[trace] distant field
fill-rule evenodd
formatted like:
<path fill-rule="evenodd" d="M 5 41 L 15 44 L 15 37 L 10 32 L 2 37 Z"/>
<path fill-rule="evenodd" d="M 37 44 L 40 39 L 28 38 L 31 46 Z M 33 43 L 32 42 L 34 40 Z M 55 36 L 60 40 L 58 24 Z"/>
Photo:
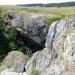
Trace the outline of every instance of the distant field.
<path fill-rule="evenodd" d="M 61 8 L 55 7 L 24 7 L 18 6 L 14 6 L 10 5 L 12 6 L 6 5 L 4 6 L 0 6 L 1 7 L 4 9 L 7 9 L 5 10 L 10 9 L 20 11 L 25 11 L 33 13 L 41 13 L 50 14 L 63 15 L 75 15 L 75 7 L 59 7 Z"/>
<path fill-rule="evenodd" d="M 37 13 L 44 13 L 49 14 L 53 14 L 66 15 L 70 15 L 75 14 L 75 7 L 59 7 L 61 8 L 55 7 L 32 7 L 34 8 L 30 7 L 25 8 L 28 9 L 32 10 L 32 12 L 36 12 L 37 10 Z M 36 11 L 33 11 L 34 10 Z"/>
<path fill-rule="evenodd" d="M 6 5 L 4 6 L 0 6 L 2 8 L 3 8 L 4 11 L 8 11 L 6 10 L 10 9 L 17 12 L 29 13 L 33 13 L 34 15 L 34 13 L 39 14 L 49 14 L 50 15 L 48 23 L 51 24 L 53 21 L 58 20 L 67 15 L 75 15 L 75 7 L 59 7 L 61 8 L 55 7 L 26 7 L 18 6 L 14 6 L 10 5 L 12 6 Z"/>

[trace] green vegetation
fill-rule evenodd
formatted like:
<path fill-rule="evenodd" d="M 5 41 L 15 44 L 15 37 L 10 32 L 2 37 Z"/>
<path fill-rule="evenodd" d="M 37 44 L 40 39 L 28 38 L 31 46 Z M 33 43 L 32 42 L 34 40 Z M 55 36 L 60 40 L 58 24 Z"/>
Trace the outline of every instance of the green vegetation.
<path fill-rule="evenodd" d="M 55 21 L 61 20 L 64 16 L 61 17 L 61 16 L 57 17 L 52 17 L 48 19 L 48 24 L 49 26 Z"/>
<path fill-rule="evenodd" d="M 29 75 L 41 75 L 40 71 L 36 69 L 33 69 L 30 73 Z"/>
<path fill-rule="evenodd" d="M 29 7 L 24 7 L 20 9 L 22 10 L 18 12 L 23 12 L 27 11 L 29 13 L 30 12 L 31 13 L 44 14 L 49 15 L 51 17 L 55 17 L 58 16 L 56 17 L 61 16 L 61 18 L 64 14 L 64 16 L 71 15 L 75 15 L 75 7 L 60 7 L 62 8 L 54 7 L 42 7 L 44 8 L 38 7 L 31 7 L 33 8 Z"/>
<path fill-rule="evenodd" d="M 18 6 L 22 6 L 33 7 L 35 6 L 40 7 L 64 7 L 71 6 L 75 6 L 75 2 L 63 2 L 61 3 L 52 3 L 44 4 L 40 3 L 36 4 L 24 4 L 26 5 L 22 4 L 24 5 L 20 5 Z"/>
<path fill-rule="evenodd" d="M 26 14 L 26 12 L 30 13 L 28 12 L 33 13 L 46 14 L 50 15 L 51 17 L 54 16 L 52 17 L 57 16 L 70 15 L 75 15 L 75 7 L 60 7 L 62 8 L 54 7 L 27 7 L 15 6 L 11 6 L 7 5 L 9 6 L 0 6 L 2 9 L 3 7 L 3 11 L 4 10 L 10 9 L 13 10 L 17 12 L 25 12 Z"/>
<path fill-rule="evenodd" d="M 5 57 L 4 56 L 3 54 L 7 53 L 4 51 L 5 47 L 7 52 L 8 52 L 9 48 L 8 51 L 6 47 L 8 45 L 5 37 L 4 36 L 5 23 L 4 22 L 1 16 L 1 11 L 0 14 L 0 56 L 1 54 L 0 59 L 1 61 L 1 57 Z"/>
<path fill-rule="evenodd" d="M 16 50 L 19 51 L 24 52 L 26 55 L 26 50 L 27 48 L 25 44 L 22 39 L 19 38 L 17 32 L 15 28 L 7 28 L 7 27 L 2 17 L 1 18 L 1 13 L 0 15 L 0 61 L 6 56 L 8 52 Z"/>
<path fill-rule="evenodd" d="M 25 53 L 24 49 L 25 51 L 25 45 L 23 41 L 19 38 L 17 32 L 15 28 L 12 28 L 8 29 L 8 30 L 4 32 L 4 35 L 7 41 L 8 41 L 9 49 L 12 50 L 24 51 Z"/>
<path fill-rule="evenodd" d="M 37 14 L 42 14 L 46 16 L 47 16 L 48 21 L 47 19 L 47 21 L 49 26 L 55 21 L 62 19 L 64 16 L 71 15 L 75 15 L 75 7 L 59 7 L 61 8 L 57 7 L 30 7 L 16 6 L 11 6 L 7 5 L 9 6 L 0 6 L 0 56 L 1 54 L 0 58 L 4 58 L 6 54 L 10 51 L 14 50 L 21 51 L 25 53 L 27 52 L 27 50 L 26 52 L 27 48 L 25 44 L 22 39 L 19 38 L 17 32 L 15 28 L 11 28 L 6 30 L 6 26 L 4 22 L 4 21 L 1 16 L 2 16 L 1 13 L 1 9 L 3 13 L 4 12 L 8 10 L 8 9 L 12 9 L 11 10 L 16 12 L 17 14 L 17 12 L 20 13 L 27 13 L 25 14 L 29 13 L 39 15 Z M 63 36 L 65 37 L 67 33 Z"/>
<path fill-rule="evenodd" d="M 38 14 L 42 14 L 46 16 L 48 16 L 48 24 L 51 25 L 53 21 L 59 20 L 65 16 L 71 15 L 75 15 L 75 7 L 60 7 L 62 8 L 56 7 L 30 7 L 16 6 L 11 6 L 7 5 L 9 6 L 0 6 L 2 8 L 3 8 L 4 11 L 7 11 L 8 9 L 12 9 L 11 10 L 16 12 L 17 14 L 17 12 L 20 13 L 27 13 L 25 14 L 30 13 L 34 14 L 34 13 L 38 15 Z"/>

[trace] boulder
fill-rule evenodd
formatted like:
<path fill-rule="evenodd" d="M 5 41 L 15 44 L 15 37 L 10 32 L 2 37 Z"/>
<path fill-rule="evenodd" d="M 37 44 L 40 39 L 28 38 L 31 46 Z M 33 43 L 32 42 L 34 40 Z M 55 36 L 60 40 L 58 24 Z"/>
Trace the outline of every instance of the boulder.
<path fill-rule="evenodd" d="M 21 73 L 13 72 L 12 70 L 6 69 L 4 70 L 0 73 L 0 75 L 27 75 L 27 73 L 25 72 Z"/>
<path fill-rule="evenodd" d="M 23 13 L 15 13 L 12 11 L 7 11 L 4 15 L 5 21 L 7 25 L 7 27 L 5 28 L 15 27 L 18 32 L 24 36 L 26 36 L 38 43 L 41 44 L 43 44 L 46 39 L 46 36 L 49 28 L 48 25 L 47 21 L 45 21 L 44 16 L 39 15 L 37 16 L 31 14 Z"/>
<path fill-rule="evenodd" d="M 26 66 L 26 72 L 29 73 L 33 70 L 31 69 L 36 69 L 40 70 L 42 75 L 74 75 L 75 73 L 75 62 L 74 64 L 75 60 L 74 56 L 75 48 L 75 16 L 68 16 L 60 20 L 53 23 L 50 28 L 48 32 L 47 39 L 45 44 L 45 48 L 41 51 L 39 51 L 35 53 L 34 54 L 27 62 L 25 68 Z"/>
<path fill-rule="evenodd" d="M 62 71 L 62 75 L 75 75 L 75 33 L 72 33 L 67 36 L 65 41 L 64 44 L 65 51 L 64 52 L 64 62 L 65 60 L 64 65 L 64 71 Z"/>
<path fill-rule="evenodd" d="M 24 67 L 28 59 L 28 57 L 21 52 L 17 51 L 11 51 L 13 52 L 9 52 L 7 56 L 6 56 L 1 64 L 0 68 L 0 72 L 1 71 L 5 69 L 13 69 L 14 72 L 23 72 L 24 71 Z"/>

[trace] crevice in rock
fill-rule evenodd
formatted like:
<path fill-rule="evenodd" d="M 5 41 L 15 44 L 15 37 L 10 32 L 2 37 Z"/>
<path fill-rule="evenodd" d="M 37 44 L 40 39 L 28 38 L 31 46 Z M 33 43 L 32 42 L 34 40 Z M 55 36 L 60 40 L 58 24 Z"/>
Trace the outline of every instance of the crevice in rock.
<path fill-rule="evenodd" d="M 22 39 L 26 46 L 30 49 L 32 53 L 36 53 L 34 52 L 41 50 L 45 47 L 45 40 L 41 43 L 42 44 L 38 43 L 26 35 L 26 36 L 17 31 L 18 35 L 19 38 Z"/>
<path fill-rule="evenodd" d="M 53 33 L 54 33 L 52 37 L 51 44 L 51 51 L 53 48 L 53 44 L 56 33 L 56 29 L 59 22 L 58 20 L 56 24 L 55 24 Z"/>

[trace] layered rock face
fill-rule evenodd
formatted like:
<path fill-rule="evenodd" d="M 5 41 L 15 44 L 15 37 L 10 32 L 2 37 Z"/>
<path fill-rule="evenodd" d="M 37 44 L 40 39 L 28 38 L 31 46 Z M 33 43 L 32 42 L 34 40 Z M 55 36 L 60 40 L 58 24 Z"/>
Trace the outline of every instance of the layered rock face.
<path fill-rule="evenodd" d="M 31 58 L 27 63 L 25 67 L 26 67 L 27 74 L 28 72 L 29 74 L 32 70 L 33 69 L 37 69 L 42 72 L 40 73 L 43 75 L 74 75 L 75 73 L 75 53 L 74 55 L 75 51 L 75 16 L 69 16 L 67 17 L 66 17 L 63 19 L 59 21 L 54 22 L 51 26 L 48 32 L 47 39 L 45 44 L 45 48 L 41 51 L 39 51 L 35 53 L 34 54 Z"/>

